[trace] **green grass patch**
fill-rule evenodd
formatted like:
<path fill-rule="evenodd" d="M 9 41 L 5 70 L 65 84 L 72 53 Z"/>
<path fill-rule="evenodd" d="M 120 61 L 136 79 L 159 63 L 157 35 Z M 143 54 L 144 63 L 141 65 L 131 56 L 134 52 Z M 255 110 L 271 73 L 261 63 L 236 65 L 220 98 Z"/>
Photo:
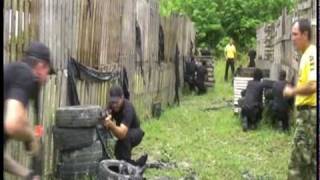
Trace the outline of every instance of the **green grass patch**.
<path fill-rule="evenodd" d="M 234 115 L 232 107 L 229 107 L 213 111 L 203 111 L 204 108 L 209 107 L 215 102 L 233 99 L 233 93 L 231 82 L 224 82 L 223 80 L 225 61 L 217 61 L 215 71 L 216 83 L 214 89 L 209 89 L 207 94 L 202 96 L 191 95 L 183 97 L 180 106 L 173 107 L 166 109 L 159 119 L 152 119 L 144 121 L 142 127 L 146 134 L 141 144 L 133 150 L 135 158 L 145 152 L 149 154 L 149 161 L 159 160 L 177 163 L 177 168 L 160 170 L 152 169 L 146 170 L 145 175 L 147 179 L 153 179 L 154 177 L 167 176 L 179 179 L 193 173 L 200 179 L 244 179 L 243 174 L 247 172 L 256 177 L 266 177 L 263 179 L 286 179 L 288 162 L 290 156 L 292 135 L 282 133 L 274 129 L 266 123 L 261 123 L 257 131 L 243 132 L 241 126 L 238 116 Z"/>

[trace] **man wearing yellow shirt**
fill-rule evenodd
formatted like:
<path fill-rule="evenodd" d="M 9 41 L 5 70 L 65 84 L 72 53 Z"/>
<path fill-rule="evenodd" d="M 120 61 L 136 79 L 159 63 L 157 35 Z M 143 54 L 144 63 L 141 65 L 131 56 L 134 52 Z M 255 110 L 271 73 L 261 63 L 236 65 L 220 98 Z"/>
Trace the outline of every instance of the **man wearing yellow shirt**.
<path fill-rule="evenodd" d="M 236 55 L 236 49 L 233 42 L 233 38 L 232 40 L 231 38 L 229 43 L 225 48 L 226 65 L 225 74 L 225 78 L 224 78 L 226 82 L 228 79 L 228 73 L 229 67 L 231 67 L 232 75 L 233 77 L 234 73 L 234 63 Z"/>
<path fill-rule="evenodd" d="M 317 166 L 316 153 L 316 111 L 317 97 L 316 90 L 317 72 L 316 74 L 317 64 L 317 51 L 316 47 L 310 43 L 311 39 L 311 25 L 309 20 L 305 19 L 301 19 L 294 23 L 292 29 L 292 40 L 295 47 L 302 55 L 299 67 L 299 73 L 297 85 L 296 87 L 287 86 L 283 91 L 284 96 L 291 97 L 296 96 L 295 105 L 297 110 L 296 125 L 293 142 L 293 147 L 289 165 L 288 180 L 304 180 L 306 179 L 311 180 L 316 179 Z"/>

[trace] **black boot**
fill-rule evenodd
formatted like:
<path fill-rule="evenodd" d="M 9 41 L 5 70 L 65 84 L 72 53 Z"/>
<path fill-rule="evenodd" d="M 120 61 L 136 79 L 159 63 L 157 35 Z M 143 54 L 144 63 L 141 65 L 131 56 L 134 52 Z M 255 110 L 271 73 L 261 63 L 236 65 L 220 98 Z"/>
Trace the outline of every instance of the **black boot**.
<path fill-rule="evenodd" d="M 242 119 L 242 127 L 244 132 L 246 132 L 248 129 L 248 119 L 245 115 Z"/>
<path fill-rule="evenodd" d="M 146 163 L 148 158 L 148 155 L 146 154 L 144 155 L 143 155 L 138 159 L 137 159 L 136 163 L 139 167 L 143 167 Z"/>

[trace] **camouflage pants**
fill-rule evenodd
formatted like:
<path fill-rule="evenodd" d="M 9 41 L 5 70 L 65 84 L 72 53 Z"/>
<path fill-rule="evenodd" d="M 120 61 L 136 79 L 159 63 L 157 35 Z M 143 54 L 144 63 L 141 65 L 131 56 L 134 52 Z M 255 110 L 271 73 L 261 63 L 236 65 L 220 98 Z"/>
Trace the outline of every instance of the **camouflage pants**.
<path fill-rule="evenodd" d="M 316 178 L 317 167 L 316 162 L 317 164 L 316 155 L 316 108 L 313 109 L 301 110 L 297 112 L 296 125 L 293 142 L 293 147 L 291 156 L 289 164 L 288 180 L 315 180 Z"/>

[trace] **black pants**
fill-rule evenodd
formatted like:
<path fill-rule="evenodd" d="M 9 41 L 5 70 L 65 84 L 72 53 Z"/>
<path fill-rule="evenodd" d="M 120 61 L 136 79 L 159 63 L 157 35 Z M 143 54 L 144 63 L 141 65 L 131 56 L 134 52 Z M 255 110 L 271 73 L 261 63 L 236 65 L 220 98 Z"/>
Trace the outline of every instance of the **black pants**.
<path fill-rule="evenodd" d="M 190 77 L 187 77 L 187 82 L 189 86 L 190 91 L 195 91 L 195 81 L 193 77 L 192 76 L 188 76 Z"/>
<path fill-rule="evenodd" d="M 231 67 L 232 75 L 233 78 L 234 74 L 234 59 L 230 59 L 228 58 L 226 62 L 225 75 L 225 81 L 229 80 L 228 79 L 228 73 L 229 67 Z"/>
<path fill-rule="evenodd" d="M 115 153 L 116 159 L 120 160 L 124 160 L 130 163 L 132 163 L 131 156 L 131 152 L 134 147 L 138 145 L 142 141 L 144 134 L 144 132 L 139 128 L 135 128 L 137 129 L 129 129 L 128 132 L 127 136 L 125 139 L 119 140 L 116 142 L 115 149 Z"/>
<path fill-rule="evenodd" d="M 242 108 L 241 113 L 242 118 L 246 118 L 247 120 L 248 126 L 251 127 L 256 127 L 259 121 L 261 120 L 262 116 L 262 108 L 258 106 L 248 107 L 246 106 Z"/>
<path fill-rule="evenodd" d="M 288 130 L 289 128 L 289 110 L 285 109 L 284 110 L 274 109 L 273 107 L 273 116 L 276 122 L 281 122 L 282 124 L 283 131 L 284 130 Z"/>
<path fill-rule="evenodd" d="M 198 93 L 199 95 L 202 94 L 206 93 L 206 89 L 207 90 L 205 85 L 204 80 L 197 80 L 196 83 L 196 85 L 198 89 Z"/>

